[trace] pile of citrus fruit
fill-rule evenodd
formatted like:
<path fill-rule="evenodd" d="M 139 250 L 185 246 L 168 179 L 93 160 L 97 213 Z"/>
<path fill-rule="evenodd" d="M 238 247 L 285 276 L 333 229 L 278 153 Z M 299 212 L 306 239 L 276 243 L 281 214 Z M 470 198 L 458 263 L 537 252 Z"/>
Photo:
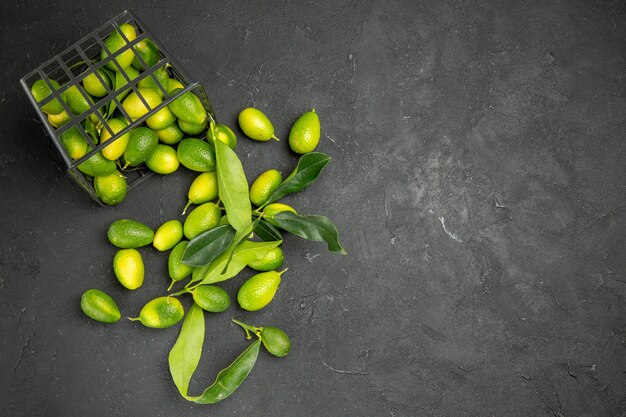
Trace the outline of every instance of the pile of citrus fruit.
<path fill-rule="evenodd" d="M 138 55 L 120 50 L 137 36 L 134 26 L 126 24 L 106 39 L 100 62 L 115 53 L 108 62 L 82 77 L 80 84 L 65 88 L 58 98 L 50 97 L 53 89 L 64 88 L 52 80 L 35 82 L 30 90 L 53 126 L 60 127 L 72 120 L 67 110 L 74 116 L 84 116 L 80 127 L 93 139 L 88 141 L 76 125 L 60 134 L 61 141 L 71 159 L 78 162 L 77 168 L 91 179 L 98 198 L 105 204 L 116 205 L 125 199 L 127 188 L 124 171 L 143 165 L 161 175 L 171 174 L 181 166 L 199 173 L 190 186 L 182 214 L 185 218 L 168 220 L 154 229 L 137 220 L 121 219 L 112 223 L 107 231 L 108 241 L 119 249 L 112 260 L 112 269 L 120 285 L 129 290 L 140 289 L 146 278 L 142 252 L 147 245 L 168 255 L 168 279 L 162 279 L 165 294 L 146 303 L 136 316 L 128 318 L 150 328 L 165 329 L 183 321 L 178 338 L 168 356 L 169 368 L 174 383 L 184 399 L 203 404 L 219 402 L 232 394 L 245 379 L 255 363 L 261 346 L 273 356 L 282 357 L 290 353 L 291 341 L 281 329 L 271 326 L 256 327 L 233 319 L 245 332 L 248 339 L 257 336 L 230 365 L 218 373 L 214 383 L 196 397 L 188 394 L 190 380 L 200 360 L 205 333 L 204 314 L 223 313 L 231 307 L 231 297 L 218 283 L 237 277 L 246 267 L 258 272 L 241 284 L 236 295 L 237 304 L 242 310 L 253 312 L 268 307 L 278 294 L 284 272 L 283 233 L 290 233 L 311 241 L 326 242 L 330 251 L 346 254 L 334 225 L 328 218 L 318 215 L 303 215 L 281 200 L 290 194 L 301 191 L 316 180 L 330 160 L 329 156 L 315 151 L 320 139 L 320 121 L 314 109 L 301 115 L 291 128 L 288 140 L 290 148 L 302 157 L 286 178 L 276 169 L 268 169 L 249 184 L 243 167 L 236 153 L 237 137 L 227 125 L 217 124 L 200 99 L 177 80 L 166 65 L 147 77 L 141 73 L 160 62 L 158 47 L 147 37 L 134 45 Z M 91 319 L 105 323 L 116 323 L 123 317 L 114 299 L 100 289 L 88 289 L 81 297 L 81 309 Z M 277 138 L 271 121 L 257 108 L 245 108 L 237 118 L 243 134 L 253 140 L 266 142 Z M 94 112 L 90 102 L 112 94 L 117 98 Z M 186 310 L 180 298 L 187 296 L 191 306 Z M 100 146 L 95 154 L 89 142 Z M 132 89 L 127 88 L 134 78 L 138 80 Z"/>

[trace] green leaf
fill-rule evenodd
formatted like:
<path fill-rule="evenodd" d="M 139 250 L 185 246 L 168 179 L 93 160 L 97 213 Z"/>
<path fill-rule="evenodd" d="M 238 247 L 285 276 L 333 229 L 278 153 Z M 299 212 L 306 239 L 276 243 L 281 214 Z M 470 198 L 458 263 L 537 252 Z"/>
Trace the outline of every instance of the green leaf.
<path fill-rule="evenodd" d="M 271 241 L 282 240 L 282 236 L 279 230 L 270 224 L 265 221 L 261 220 L 255 227 L 254 231 L 262 240 L 267 241 Z"/>
<path fill-rule="evenodd" d="M 235 276 L 251 262 L 260 260 L 265 257 L 270 250 L 280 245 L 283 241 L 261 242 L 245 241 L 238 246 L 234 248 L 230 262 L 229 261 L 228 251 L 217 257 L 212 263 L 207 266 L 195 269 L 193 273 L 191 283 L 195 283 L 199 282 L 199 285 L 220 282 L 231 278 Z M 223 269 L 227 266 L 226 271 Z"/>
<path fill-rule="evenodd" d="M 90 135 L 93 141 L 97 144 L 99 141 L 99 133 L 96 124 L 92 122 L 88 117 L 86 120 L 85 118 L 85 132 Z"/>
<path fill-rule="evenodd" d="M 253 231 L 260 220 L 258 217 L 254 222 L 244 229 L 238 232 L 237 233 L 233 240 L 233 245 L 229 249 L 228 254 L 228 259 L 226 264 L 223 269 L 222 273 L 224 273 L 229 265 L 233 255 L 234 249 L 239 246 L 242 242 L 248 238 Z"/>
<path fill-rule="evenodd" d="M 316 180 L 322 170 L 329 162 L 331 157 L 323 153 L 317 152 L 311 152 L 301 157 L 296 168 L 281 184 L 272 194 L 264 205 L 277 201 L 287 195 L 300 191 Z"/>
<path fill-rule="evenodd" d="M 327 217 L 316 215 L 306 215 L 302 216 L 289 211 L 283 211 L 273 215 L 272 221 L 279 227 L 289 232 L 308 240 L 315 241 L 325 241 L 328 245 L 329 250 L 333 252 L 339 252 L 344 255 L 348 254 L 338 241 L 338 232 L 334 224 Z"/>
<path fill-rule="evenodd" d="M 246 229 L 251 223 L 251 203 L 249 199 L 249 194 L 248 183 L 241 163 L 235 152 L 228 146 L 220 141 L 216 141 L 215 144 L 218 182 L 219 197 L 225 208 L 229 223 L 238 231 Z"/>
<path fill-rule="evenodd" d="M 189 383 L 198 364 L 201 356 L 205 332 L 205 323 L 203 310 L 194 303 L 187 313 L 177 340 L 171 350 L 168 359 L 170 372 L 173 380 L 179 391 L 183 397 L 188 398 L 187 395 Z"/>
<path fill-rule="evenodd" d="M 188 397 L 186 398 L 199 404 L 211 404 L 216 403 L 230 396 L 244 381 L 256 363 L 260 347 L 261 342 L 260 338 L 248 346 L 230 365 L 219 372 L 213 384 L 204 391 L 203 394 L 197 397 Z"/>
<path fill-rule="evenodd" d="M 179 337 L 170 351 L 168 359 L 171 376 L 180 393 L 185 399 L 201 404 L 209 404 L 216 403 L 230 396 L 244 381 L 254 366 L 259 352 L 261 340 L 257 340 L 248 346 L 230 365 L 219 372 L 213 384 L 204 390 L 201 396 L 192 396 L 188 395 L 189 384 L 200 360 L 205 333 L 205 323 L 203 310 L 194 303 L 188 312 L 183 323 Z"/>
<path fill-rule="evenodd" d="M 235 236 L 235 230 L 229 225 L 222 225 L 204 232 L 192 239 L 187 246 L 182 257 L 181 262 L 187 265 L 196 267 L 208 265 L 218 256 L 224 252 L 229 246 Z"/>

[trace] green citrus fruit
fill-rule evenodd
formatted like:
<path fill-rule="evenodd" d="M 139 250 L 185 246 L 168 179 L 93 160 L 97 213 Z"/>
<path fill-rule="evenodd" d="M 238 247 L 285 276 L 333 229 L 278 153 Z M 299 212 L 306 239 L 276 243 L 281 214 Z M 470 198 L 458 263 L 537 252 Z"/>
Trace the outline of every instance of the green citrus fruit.
<path fill-rule="evenodd" d="M 165 328 L 173 326 L 183 318 L 184 314 L 184 309 L 178 298 L 167 296 L 159 297 L 147 303 L 142 309 L 140 313 L 139 320 L 144 326 L 151 328 Z"/>
<path fill-rule="evenodd" d="M 143 283 L 145 270 L 143 260 L 139 251 L 135 249 L 121 249 L 116 254 L 113 261 L 114 271 L 117 278 L 121 285 L 130 290 L 134 290 L 140 287 Z"/>
<path fill-rule="evenodd" d="M 204 123 L 199 125 L 190 123 L 185 121 L 181 119 L 178 119 L 178 124 L 181 130 L 186 133 L 190 135 L 196 135 L 202 132 L 206 129 L 207 125 L 206 119 Z"/>
<path fill-rule="evenodd" d="M 190 91 L 188 91 L 169 104 L 169 106 L 173 113 L 180 119 L 192 124 L 200 125 L 206 122 L 207 117 L 206 110 L 197 96 Z M 172 95 L 176 94 L 177 89 L 173 89 L 171 93 Z"/>
<path fill-rule="evenodd" d="M 275 270 L 279 268 L 283 265 L 284 261 L 284 255 L 283 251 L 279 246 L 270 250 L 265 257 L 259 260 L 250 262 L 248 265 L 251 268 L 257 271 L 263 271 L 263 272 Z"/>
<path fill-rule="evenodd" d="M 170 249 L 180 242 L 183 236 L 183 227 L 180 221 L 176 220 L 171 220 L 164 223 L 156 230 L 153 241 L 153 246 L 160 251 L 165 251 Z"/>
<path fill-rule="evenodd" d="M 125 163 L 125 167 L 137 165 L 143 163 L 151 156 L 158 146 L 158 136 L 154 131 L 146 127 L 139 127 L 130 131 L 127 145 L 123 155 Z"/>
<path fill-rule="evenodd" d="M 192 183 L 188 192 L 188 202 L 183 211 L 183 215 L 191 204 L 202 204 L 214 200 L 218 197 L 218 188 L 217 175 L 215 171 L 201 173 Z"/>
<path fill-rule="evenodd" d="M 181 262 L 184 252 L 189 242 L 185 240 L 178 243 L 170 253 L 168 260 L 168 272 L 170 277 L 174 282 L 179 281 L 187 277 L 192 273 L 194 268 L 185 264 Z"/>
<path fill-rule="evenodd" d="M 178 80 L 174 78 L 169 78 L 168 87 L 168 94 L 172 95 L 172 92 L 175 90 L 184 88 L 184 85 Z"/>
<path fill-rule="evenodd" d="M 58 128 L 62 126 L 66 123 L 70 121 L 71 119 L 67 112 L 66 111 L 62 111 L 61 113 L 54 115 L 49 113 L 47 117 L 50 124 L 56 128 Z"/>
<path fill-rule="evenodd" d="M 225 290 L 219 287 L 212 285 L 200 285 L 192 291 L 194 302 L 203 309 L 209 312 L 218 313 L 226 311 L 230 305 L 230 298 Z"/>
<path fill-rule="evenodd" d="M 268 305 L 274 297 L 281 281 L 281 276 L 285 271 L 280 272 L 270 271 L 254 275 L 246 281 L 240 288 L 237 296 L 238 302 L 241 308 L 248 311 L 257 311 Z"/>
<path fill-rule="evenodd" d="M 245 109 L 239 114 L 238 119 L 240 127 L 244 133 L 251 139 L 259 141 L 267 141 L 271 139 L 280 140 L 274 136 L 274 128 L 271 122 L 264 113 L 257 109 L 250 107 Z"/>
<path fill-rule="evenodd" d="M 149 159 L 145 161 L 146 165 L 150 170 L 163 175 L 170 174 L 176 171 L 180 164 L 176 154 L 176 150 L 170 146 L 159 144 Z"/>
<path fill-rule="evenodd" d="M 116 205 L 121 203 L 127 195 L 127 184 L 125 178 L 118 172 L 113 172 L 115 173 L 105 176 L 96 176 L 94 179 L 94 186 L 96 194 L 102 202 L 108 205 Z"/>
<path fill-rule="evenodd" d="M 115 79 L 116 91 L 124 89 L 128 84 L 128 82 L 124 76 L 120 71 L 115 74 Z M 140 75 L 139 71 L 134 68 L 129 66 L 123 70 L 123 73 L 132 81 Z M 132 92 L 132 89 L 129 88 L 116 96 L 117 100 L 121 102 L 126 96 Z"/>
<path fill-rule="evenodd" d="M 155 90 L 150 88 L 138 88 L 136 93 L 135 90 L 127 96 L 122 102 L 122 106 L 133 121 L 136 120 L 145 115 L 152 109 L 156 108 L 163 101 Z M 138 95 L 139 93 L 146 102 L 150 108 L 146 108 L 146 106 Z"/>
<path fill-rule="evenodd" d="M 102 176 L 106 176 L 116 172 L 117 168 L 115 162 L 104 157 L 101 152 L 97 152 L 79 165 L 77 168 L 82 172 L 87 175 L 94 177 Z M 92 149 L 88 149 L 88 153 L 89 151 Z"/>
<path fill-rule="evenodd" d="M 110 89 L 112 88 L 111 81 L 106 73 L 99 67 L 96 71 L 102 80 L 102 82 L 94 72 L 88 74 L 82 81 L 84 89 L 88 93 L 92 96 L 97 97 L 102 97 L 106 96 L 108 92 L 106 86 Z"/>
<path fill-rule="evenodd" d="M 289 338 L 284 331 L 278 328 L 270 326 L 264 326 L 260 332 L 262 343 L 268 352 L 277 357 L 283 357 L 287 355 L 291 348 L 291 343 Z"/>
<path fill-rule="evenodd" d="M 90 318 L 97 321 L 107 323 L 114 323 L 120 321 L 121 315 L 119 308 L 113 299 L 105 293 L 96 289 L 91 289 L 86 291 L 82 294 L 80 303 L 82 311 Z"/>
<path fill-rule="evenodd" d="M 114 71 L 119 71 L 119 67 L 125 69 L 130 66 L 135 57 L 132 49 L 129 48 L 114 58 L 106 64 L 106 67 Z M 104 40 L 104 44 L 111 54 L 116 52 L 127 45 L 127 41 L 123 38 L 117 30 L 116 30 Z M 129 42 L 133 40 L 137 37 L 135 28 L 129 24 L 122 24 L 119 28 Z M 101 52 L 101 61 L 108 57 L 108 53 L 103 49 Z M 115 62 L 120 65 L 115 65 Z"/>
<path fill-rule="evenodd" d="M 295 152 L 299 154 L 303 154 L 311 152 L 316 148 L 319 143 L 320 137 L 320 120 L 314 108 L 312 111 L 302 114 L 296 121 L 290 130 L 289 139 L 290 148 Z"/>
<path fill-rule="evenodd" d="M 152 88 L 158 93 L 160 97 L 164 97 L 164 91 L 166 92 L 168 89 L 169 79 L 169 75 L 167 70 L 165 66 L 155 70 L 152 76 L 148 76 L 144 78 L 138 82 L 137 86 L 143 88 Z"/>
<path fill-rule="evenodd" d="M 174 145 L 180 142 L 184 135 L 182 131 L 175 122 L 173 124 L 163 129 L 156 130 L 156 134 L 161 142 L 168 145 Z"/>
<path fill-rule="evenodd" d="M 117 247 L 125 249 L 130 248 L 136 248 L 148 245 L 152 243 L 154 235 L 154 232 L 146 225 L 135 220 L 127 219 L 121 219 L 112 223 L 109 228 L 107 235 L 110 242 Z"/>
<path fill-rule="evenodd" d="M 71 111 L 75 115 L 81 115 L 90 109 L 90 105 L 87 99 L 89 99 L 89 101 L 94 102 L 88 94 L 86 98 L 76 85 L 73 85 L 63 92 L 62 96 L 64 100 L 67 104 Z"/>
<path fill-rule="evenodd" d="M 189 213 L 184 223 L 184 234 L 187 239 L 191 240 L 199 234 L 215 227 L 219 224 L 221 213 L 220 207 L 210 201 L 197 207 Z"/>
<path fill-rule="evenodd" d="M 182 140 L 178 146 L 177 151 L 177 155 L 180 163 L 189 169 L 194 171 L 205 172 L 215 170 L 216 166 L 215 152 L 212 146 L 205 141 L 193 138 L 188 138 Z"/>
<path fill-rule="evenodd" d="M 129 142 L 129 132 L 127 132 L 107 146 L 101 151 L 104 157 L 110 160 L 115 160 L 122 156 Z M 127 127 L 127 123 L 121 119 L 113 118 L 106 121 L 111 130 L 116 134 Z M 100 138 L 100 144 L 104 143 L 112 137 L 107 128 L 103 127 Z"/>
<path fill-rule="evenodd" d="M 146 119 L 147 126 L 154 130 L 161 130 L 166 128 L 176 123 L 176 117 L 167 106 L 162 108 L 152 115 Z"/>
<path fill-rule="evenodd" d="M 48 85 L 43 79 L 38 79 L 40 80 L 35 81 L 31 87 L 31 93 L 36 102 L 41 102 L 52 94 L 52 91 Z M 42 111 L 49 115 L 56 115 L 64 111 L 64 108 L 59 100 L 55 98 L 40 107 Z M 49 79 L 50 83 L 55 90 L 59 89 L 60 85 L 56 81 Z"/>
<path fill-rule="evenodd" d="M 271 169 L 259 175 L 255 181 L 252 184 L 250 188 L 250 201 L 257 206 L 263 205 L 280 185 L 282 181 L 282 177 L 280 172 L 274 169 Z"/>
<path fill-rule="evenodd" d="M 150 38 L 146 38 L 134 44 L 134 48 L 136 52 L 150 68 L 158 62 L 160 57 L 158 48 L 154 42 Z M 132 66 L 138 70 L 144 71 L 144 67 L 140 60 L 135 56 L 132 62 Z"/>
<path fill-rule="evenodd" d="M 286 204 L 282 203 L 271 203 L 266 206 L 263 210 L 264 215 L 263 218 L 269 223 L 275 226 L 278 226 L 273 220 L 273 216 L 277 213 L 285 211 L 289 211 L 297 214 L 296 210 L 292 207 Z"/>
<path fill-rule="evenodd" d="M 60 137 L 61 140 L 70 157 L 75 160 L 82 158 L 87 152 L 89 150 L 89 146 L 87 142 L 80 132 L 77 127 L 72 127 L 72 128 L 63 133 Z"/>
<path fill-rule="evenodd" d="M 234 133 L 227 125 L 221 124 L 213 124 L 212 122 L 212 126 L 208 129 L 207 134 L 207 138 L 208 142 L 214 145 L 216 139 L 221 141 L 227 145 L 232 149 L 236 148 L 237 143 L 237 139 Z"/>

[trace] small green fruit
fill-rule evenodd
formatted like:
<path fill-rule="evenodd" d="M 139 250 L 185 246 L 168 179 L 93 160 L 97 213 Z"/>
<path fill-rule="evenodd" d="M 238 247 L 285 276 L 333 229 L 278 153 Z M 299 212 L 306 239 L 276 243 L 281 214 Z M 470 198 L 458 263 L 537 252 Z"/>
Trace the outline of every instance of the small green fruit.
<path fill-rule="evenodd" d="M 208 129 L 207 134 L 207 139 L 210 144 L 214 146 L 216 139 L 224 143 L 232 149 L 236 149 L 235 148 L 237 144 L 237 139 L 235 134 L 227 125 L 221 124 L 213 124 L 212 122 L 212 126 Z"/>
<path fill-rule="evenodd" d="M 188 91 L 169 104 L 171 111 L 180 119 L 192 124 L 200 125 L 206 122 L 207 118 L 206 110 L 197 96 L 190 91 Z M 177 89 L 173 89 L 171 93 L 172 96 L 177 93 Z"/>
<path fill-rule="evenodd" d="M 113 222 L 109 227 L 107 235 L 110 242 L 117 247 L 125 249 L 130 248 L 136 248 L 148 245 L 152 243 L 154 235 L 154 231 L 146 225 L 135 220 L 125 219 L 121 219 Z"/>
<path fill-rule="evenodd" d="M 108 159 L 113 161 L 121 157 L 124 152 L 125 151 L 129 141 L 129 131 L 108 145 L 101 151 L 103 156 Z M 108 126 L 110 127 L 114 134 L 116 134 L 120 132 L 128 126 L 126 122 L 121 119 L 113 118 L 107 121 Z M 100 145 L 110 140 L 112 136 L 108 129 L 103 127 L 100 138 Z"/>
<path fill-rule="evenodd" d="M 183 215 L 191 204 L 201 204 L 215 200 L 218 196 L 218 188 L 217 173 L 214 171 L 201 173 L 192 183 L 188 192 L 188 202 L 183 211 Z"/>
<path fill-rule="evenodd" d="M 218 313 L 225 311 L 230 307 L 230 298 L 226 292 L 222 288 L 212 285 L 200 285 L 192 291 L 194 302 L 203 309 L 209 312 Z"/>
<path fill-rule="evenodd" d="M 283 265 L 284 261 L 284 255 L 283 251 L 279 246 L 270 250 L 265 257 L 259 260 L 250 262 L 248 266 L 254 270 L 263 272 L 275 270 L 279 268 Z"/>
<path fill-rule="evenodd" d="M 104 204 L 111 205 L 118 205 L 125 199 L 127 192 L 127 184 L 125 178 L 117 171 L 112 174 L 105 176 L 99 176 L 94 178 L 94 188 L 97 196 Z"/>
<path fill-rule="evenodd" d="M 274 169 L 272 169 L 260 174 L 250 187 L 250 201 L 257 206 L 262 206 L 269 198 L 272 194 L 280 185 L 282 181 L 282 176 L 280 172 Z"/>
<path fill-rule="evenodd" d="M 159 329 L 171 327 L 180 321 L 184 315 L 184 308 L 177 298 L 169 296 L 164 296 L 155 299 L 147 303 L 141 310 L 139 318 L 133 319 L 134 320 L 138 320 L 145 326 L 151 328 L 159 328 Z"/>
<path fill-rule="evenodd" d="M 291 347 L 291 343 L 289 338 L 285 332 L 278 328 L 270 326 L 264 326 L 260 332 L 262 343 L 268 352 L 277 357 L 285 357 L 290 351 Z"/>
<path fill-rule="evenodd" d="M 135 249 L 121 249 L 116 254 L 113 261 L 114 271 L 117 278 L 121 285 L 130 290 L 134 290 L 138 288 L 143 284 L 144 278 L 144 264 L 140 252 Z"/>
<path fill-rule="evenodd" d="M 119 67 L 124 69 L 130 66 L 135 56 L 131 47 L 114 58 L 106 64 L 106 67 L 114 71 L 120 71 Z M 105 39 L 104 42 L 106 48 L 110 51 L 111 55 L 127 45 L 127 41 L 123 38 L 117 30 L 116 30 Z M 119 28 L 126 38 L 130 41 L 134 40 L 137 37 L 135 28 L 129 24 L 122 24 Z M 101 61 L 108 57 L 108 53 L 103 49 L 101 52 Z M 115 62 L 120 65 L 115 65 Z"/>
<path fill-rule="evenodd" d="M 216 164 L 215 152 L 212 146 L 205 141 L 193 138 L 188 138 L 182 140 L 178 146 L 177 152 L 177 156 L 181 164 L 191 170 L 201 172 L 206 172 L 215 170 Z"/>
<path fill-rule="evenodd" d="M 320 120 L 314 108 L 312 111 L 302 114 L 296 121 L 290 130 L 289 139 L 290 148 L 295 152 L 299 154 L 303 154 L 311 152 L 316 148 L 319 143 L 320 137 Z"/>
<path fill-rule="evenodd" d="M 215 227 L 219 224 L 221 213 L 219 206 L 211 202 L 208 202 L 196 207 L 187 217 L 184 223 L 184 234 L 186 238 L 190 240 L 199 235 L 199 234 Z"/>
<path fill-rule="evenodd" d="M 259 141 L 267 141 L 271 139 L 280 140 L 274 136 L 274 128 L 271 122 L 264 113 L 257 109 L 249 107 L 243 110 L 238 117 L 239 124 L 243 132 L 251 139 Z"/>
<path fill-rule="evenodd" d="M 286 270 L 279 272 L 273 271 L 265 272 L 255 275 L 248 279 L 240 288 L 237 296 L 238 302 L 241 308 L 248 311 L 257 311 L 268 305 L 274 297 L 281 281 L 281 276 Z"/>
<path fill-rule="evenodd" d="M 151 157 L 158 145 L 159 140 L 157 134 L 152 130 L 146 127 L 139 127 L 130 131 L 127 145 L 123 155 L 125 163 L 124 168 L 141 164 Z"/>
<path fill-rule="evenodd" d="M 120 321 L 121 315 L 119 308 L 113 299 L 105 293 L 96 289 L 91 289 L 86 291 L 82 294 L 80 303 L 82 311 L 90 318 L 97 321 L 105 323 L 114 323 Z"/>
<path fill-rule="evenodd" d="M 171 252 L 168 258 L 168 271 L 169 275 L 173 282 L 179 281 L 187 277 L 192 273 L 194 268 L 185 264 L 181 262 L 184 252 L 189 242 L 187 241 L 182 241 L 177 244 Z"/>
<path fill-rule="evenodd" d="M 176 150 L 170 146 L 159 144 L 151 156 L 145 162 L 147 167 L 151 170 L 159 174 L 165 175 L 170 174 L 176 171 L 180 164 L 176 154 Z"/>
<path fill-rule="evenodd" d="M 67 131 L 60 136 L 62 142 L 70 157 L 74 160 L 80 159 L 86 154 L 89 149 L 88 143 L 76 127 L 73 127 Z"/>
<path fill-rule="evenodd" d="M 40 80 L 35 81 L 31 87 L 31 93 L 36 102 L 41 102 L 52 94 L 52 89 L 48 85 L 43 79 L 38 79 Z M 61 103 L 58 99 L 54 99 L 41 106 L 42 111 L 49 115 L 56 115 L 61 113 L 65 110 Z M 61 86 L 55 81 L 49 78 L 49 82 L 55 90 L 58 90 Z"/>
<path fill-rule="evenodd" d="M 159 227 L 155 233 L 153 241 L 153 246 L 160 251 L 165 251 L 170 249 L 180 242 L 183 236 L 183 227 L 180 221 L 176 220 L 171 220 L 166 222 Z"/>
<path fill-rule="evenodd" d="M 79 165 L 77 168 L 82 172 L 87 175 L 94 177 L 102 176 L 106 176 L 114 173 L 117 169 L 115 162 L 104 157 L 101 152 L 97 152 Z"/>

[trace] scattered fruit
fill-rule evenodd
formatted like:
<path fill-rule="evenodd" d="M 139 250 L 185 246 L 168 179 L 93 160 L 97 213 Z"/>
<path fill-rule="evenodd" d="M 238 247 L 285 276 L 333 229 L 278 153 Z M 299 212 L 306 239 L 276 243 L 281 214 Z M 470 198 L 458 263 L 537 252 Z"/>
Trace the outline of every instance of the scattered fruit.
<path fill-rule="evenodd" d="M 267 141 L 271 139 L 280 140 L 274 136 L 274 127 L 266 115 L 259 110 L 251 107 L 245 109 L 239 114 L 238 119 L 240 127 L 244 133 L 251 139 L 259 141 Z"/>

